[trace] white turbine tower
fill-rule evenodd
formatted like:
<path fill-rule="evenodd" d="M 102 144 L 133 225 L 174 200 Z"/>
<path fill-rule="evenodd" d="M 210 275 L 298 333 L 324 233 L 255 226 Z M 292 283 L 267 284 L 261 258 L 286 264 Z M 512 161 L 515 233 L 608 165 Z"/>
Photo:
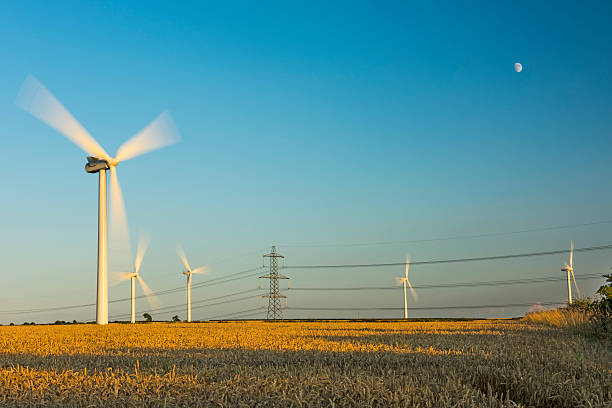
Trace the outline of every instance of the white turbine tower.
<path fill-rule="evenodd" d="M 145 295 L 151 309 L 155 309 L 160 306 L 160 302 L 149 287 L 141 277 L 139 273 L 142 263 L 145 254 L 148 246 L 149 240 L 141 235 L 139 239 L 137 252 L 135 260 L 133 272 L 121 273 L 119 275 L 119 282 L 130 279 L 131 283 L 131 323 L 135 323 L 135 296 L 136 281 L 137 279 L 142 290 Z"/>
<path fill-rule="evenodd" d="M 193 274 L 209 274 L 209 266 L 207 265 L 194 269 L 191 268 L 185 255 L 181 245 L 179 244 L 177 247 L 177 251 L 186 269 L 183 274 L 187 276 L 187 322 L 191 322 L 191 283 Z"/>
<path fill-rule="evenodd" d="M 413 288 L 408 278 L 409 269 L 410 265 L 410 258 L 407 254 L 405 268 L 405 277 L 397 278 L 397 282 L 403 284 L 404 298 L 404 318 L 407 319 L 408 317 L 407 298 L 407 294 L 406 287 L 408 284 L 412 296 L 415 302 L 418 302 L 418 296 L 416 292 Z"/>
<path fill-rule="evenodd" d="M 568 300 L 568 304 L 572 305 L 572 296 L 571 285 L 570 274 L 574 284 L 579 298 L 580 296 L 580 292 L 574 275 L 573 260 L 573 254 L 574 244 L 572 240 L 570 243 L 570 261 L 569 266 L 566 262 L 564 266 L 561 270 L 567 273 Z"/>
<path fill-rule="evenodd" d="M 85 169 L 88 173 L 99 173 L 98 253 L 97 276 L 96 322 L 103 325 L 108 323 L 108 266 L 107 235 L 107 187 L 106 170 L 110 170 L 111 194 L 111 220 L 113 235 L 117 234 L 118 240 L 123 240 L 123 244 L 129 248 L 129 241 L 127 223 L 122 195 L 115 168 L 119 163 L 178 141 L 178 134 L 169 113 L 165 111 L 145 128 L 121 145 L 115 157 L 111 157 L 49 91 L 33 76 L 28 76 L 21 88 L 16 101 L 17 105 L 64 135 L 89 155 Z M 131 249 L 126 252 L 131 256 Z"/>

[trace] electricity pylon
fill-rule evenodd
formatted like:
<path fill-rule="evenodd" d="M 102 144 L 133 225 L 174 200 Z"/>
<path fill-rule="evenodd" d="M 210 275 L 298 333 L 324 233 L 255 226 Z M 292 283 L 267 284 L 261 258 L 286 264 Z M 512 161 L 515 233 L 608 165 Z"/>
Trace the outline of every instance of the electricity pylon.
<path fill-rule="evenodd" d="M 262 267 L 265 267 L 265 262 L 266 258 L 269 258 L 269 264 L 270 270 L 268 275 L 261 276 L 257 279 L 265 278 L 270 280 L 269 287 L 269 294 L 262 296 L 262 302 L 265 297 L 269 299 L 267 315 L 267 320 L 277 320 L 282 319 L 282 310 L 280 300 L 282 298 L 288 299 L 285 295 L 280 294 L 278 279 L 288 279 L 290 278 L 278 273 L 278 259 L 283 258 L 283 267 L 285 266 L 284 261 L 284 257 L 276 252 L 276 247 L 272 246 L 271 252 L 263 256 Z"/>

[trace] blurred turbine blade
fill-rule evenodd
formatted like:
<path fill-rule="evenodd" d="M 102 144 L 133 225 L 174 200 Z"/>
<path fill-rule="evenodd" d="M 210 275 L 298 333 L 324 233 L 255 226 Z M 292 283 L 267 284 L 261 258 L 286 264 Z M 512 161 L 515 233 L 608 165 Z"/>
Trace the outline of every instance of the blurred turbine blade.
<path fill-rule="evenodd" d="M 413 288 L 410 282 L 411 281 L 406 280 L 406 282 L 408 285 L 410 289 L 413 298 L 418 304 L 418 296 L 416 292 Z"/>
<path fill-rule="evenodd" d="M 571 273 L 574 284 L 578 294 L 578 298 L 581 298 L 580 290 L 579 290 L 574 274 L 573 269 L 571 269 Z"/>
<path fill-rule="evenodd" d="M 573 252 L 574 246 L 573 239 L 570 244 L 570 267 L 573 267 Z"/>
<path fill-rule="evenodd" d="M 209 274 L 210 272 L 210 267 L 207 265 L 203 266 L 202 266 L 191 271 L 192 274 Z"/>
<path fill-rule="evenodd" d="M 55 129 L 73 142 L 89 155 L 108 160 L 109 156 L 106 152 L 96 141 L 83 127 L 47 89 L 35 78 L 31 75 L 28 75 L 21 88 L 16 99 L 16 105 L 28 112 Z"/>
<path fill-rule="evenodd" d="M 143 154 L 177 142 L 180 140 L 178 132 L 170 114 L 165 111 L 146 127 L 121 145 L 116 156 L 116 161 L 121 161 L 128 160 Z"/>
<path fill-rule="evenodd" d="M 408 275 L 410 264 L 410 257 L 408 254 L 406 257 L 406 264 L 405 273 L 406 279 L 408 279 Z"/>
<path fill-rule="evenodd" d="M 150 241 L 149 237 L 144 234 L 141 233 L 139 236 L 137 251 L 135 262 L 135 272 L 138 273 L 140 269 L 142 262 L 144 256 L 147 250 Z"/>
<path fill-rule="evenodd" d="M 124 272 L 115 272 L 111 273 L 111 286 L 114 286 L 119 284 L 125 281 L 130 279 L 132 275 L 132 273 Z"/>
<path fill-rule="evenodd" d="M 160 300 L 154 295 L 152 291 L 144 281 L 139 275 L 137 275 L 137 279 L 145 295 L 151 309 L 154 310 L 159 308 L 161 304 Z"/>
<path fill-rule="evenodd" d="M 178 244 L 177 246 L 177 250 L 178 254 L 182 261 L 187 271 L 191 271 L 191 269 L 184 252 L 182 247 L 181 244 Z"/>
<path fill-rule="evenodd" d="M 110 173 L 111 200 L 110 213 L 110 238 L 109 247 L 113 249 L 109 251 L 114 265 L 113 270 L 130 270 L 134 267 L 127 218 L 122 192 L 117 176 L 117 170 L 115 166 L 110 166 Z"/>

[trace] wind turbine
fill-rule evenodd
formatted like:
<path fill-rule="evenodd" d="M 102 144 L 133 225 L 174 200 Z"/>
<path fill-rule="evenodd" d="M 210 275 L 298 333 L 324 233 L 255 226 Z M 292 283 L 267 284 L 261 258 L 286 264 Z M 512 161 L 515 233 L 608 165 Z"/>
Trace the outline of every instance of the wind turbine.
<path fill-rule="evenodd" d="M 150 307 L 153 309 L 159 307 L 160 303 L 149 287 L 140 276 L 139 272 L 142 264 L 142 261 L 148 247 L 149 241 L 148 239 L 141 235 L 139 239 L 137 252 L 135 260 L 133 272 L 120 273 L 120 278 L 118 283 L 125 280 L 130 279 L 131 283 L 131 323 L 135 323 L 135 296 L 136 280 L 138 280 L 140 286 L 146 297 Z"/>
<path fill-rule="evenodd" d="M 568 299 L 568 304 L 572 305 L 572 293 L 571 288 L 570 273 L 575 286 L 579 298 L 580 296 L 580 292 L 574 275 L 573 268 L 573 256 L 574 244 L 572 240 L 570 243 L 570 261 L 569 266 L 566 262 L 561 271 L 565 271 L 567 274 Z"/>
<path fill-rule="evenodd" d="M 412 286 L 408 278 L 408 274 L 410 265 L 410 258 L 407 254 L 405 268 L 405 277 L 397 278 L 397 282 L 403 284 L 404 296 L 404 318 L 406 319 L 408 318 L 407 299 L 406 284 L 409 288 L 412 296 L 416 303 L 418 300 L 418 296 Z"/>
<path fill-rule="evenodd" d="M 183 274 L 187 276 L 187 322 L 191 322 L 191 283 L 193 274 L 208 274 L 210 269 L 208 265 L 202 266 L 192 270 L 185 255 L 182 246 L 179 244 L 177 247 L 177 252 L 183 263 L 186 269 Z"/>
<path fill-rule="evenodd" d="M 120 146 L 115 157 L 111 157 L 54 96 L 33 76 L 29 75 L 24 82 L 17 97 L 17 105 L 61 133 L 88 154 L 85 170 L 89 173 L 99 173 L 97 287 L 96 310 L 96 323 L 103 325 L 108 324 L 108 277 L 107 224 L 107 184 L 106 171 L 110 170 L 111 194 L 111 219 L 112 229 L 125 239 L 129 247 L 129 241 L 127 223 L 121 189 L 117 178 L 116 167 L 119 163 L 178 141 L 179 137 L 171 117 L 166 110 L 147 126 Z"/>

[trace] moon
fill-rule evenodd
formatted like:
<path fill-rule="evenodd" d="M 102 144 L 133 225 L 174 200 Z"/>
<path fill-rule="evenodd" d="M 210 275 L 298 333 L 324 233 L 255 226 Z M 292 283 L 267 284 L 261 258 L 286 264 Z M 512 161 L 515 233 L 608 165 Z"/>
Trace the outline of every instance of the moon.
<path fill-rule="evenodd" d="M 523 68 L 521 63 L 517 62 L 515 63 L 514 64 L 514 68 L 517 73 L 521 72 Z"/>

